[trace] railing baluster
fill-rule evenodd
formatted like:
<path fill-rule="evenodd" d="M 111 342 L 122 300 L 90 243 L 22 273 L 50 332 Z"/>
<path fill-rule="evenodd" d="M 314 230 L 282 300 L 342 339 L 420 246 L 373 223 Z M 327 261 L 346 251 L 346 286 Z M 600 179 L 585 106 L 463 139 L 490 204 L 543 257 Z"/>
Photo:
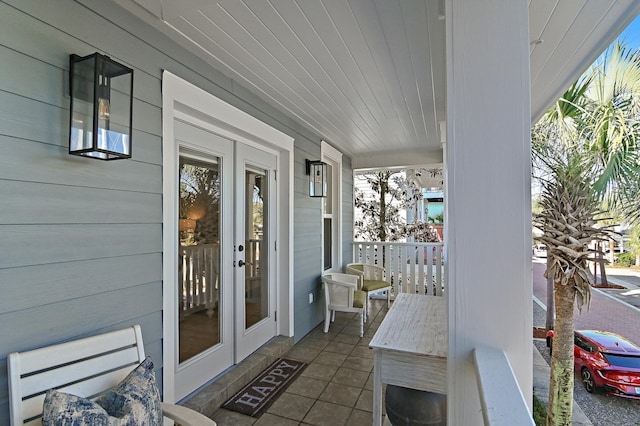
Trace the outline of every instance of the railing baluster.
<path fill-rule="evenodd" d="M 358 241 L 353 243 L 353 262 L 373 264 L 384 266 L 387 281 L 393 281 L 393 289 L 394 295 L 404 292 L 416 292 L 420 294 L 425 294 L 442 296 L 444 287 L 443 264 L 443 243 L 414 243 L 392 242 L 366 242 Z"/>
<path fill-rule="evenodd" d="M 425 247 L 416 245 L 415 250 L 417 254 L 418 274 L 418 278 L 417 282 L 418 288 L 418 293 L 423 294 L 428 294 L 428 290 L 425 285 L 428 280 L 429 275 L 427 274 L 425 278 L 425 272 L 424 268 L 425 264 L 425 255 L 430 250 L 426 250 Z"/>
<path fill-rule="evenodd" d="M 436 271 L 436 281 L 435 285 L 436 293 L 434 294 L 441 296 L 443 295 L 444 283 L 443 270 L 444 262 L 443 255 L 444 257 L 443 249 L 443 245 L 435 247 L 437 255 L 437 259 L 436 264 L 437 264 Z"/>
<path fill-rule="evenodd" d="M 426 294 L 434 295 L 433 269 L 434 257 L 434 247 L 429 247 L 426 253 L 427 263 L 427 275 L 425 284 L 427 288 Z"/>
<path fill-rule="evenodd" d="M 194 306 L 198 306 L 202 304 L 202 282 L 203 270 L 203 249 L 202 251 L 197 252 L 195 258 L 196 261 L 195 264 L 194 295 Z"/>
<path fill-rule="evenodd" d="M 400 257 L 399 259 L 400 267 L 402 270 L 402 292 L 410 292 L 409 285 L 409 272 L 407 256 L 407 247 L 403 245 L 404 246 L 400 246 Z"/>
<path fill-rule="evenodd" d="M 388 282 L 392 281 L 391 280 L 390 269 L 389 270 L 390 260 L 390 248 L 391 246 L 386 244 L 382 244 L 382 265 L 385 269 L 386 276 L 383 278 Z"/>
<path fill-rule="evenodd" d="M 180 319 L 190 313 L 205 309 L 207 309 L 207 314 L 212 315 L 217 299 L 219 252 L 217 244 L 205 244 L 201 245 L 181 247 L 178 262 L 178 271 L 180 302 Z"/>

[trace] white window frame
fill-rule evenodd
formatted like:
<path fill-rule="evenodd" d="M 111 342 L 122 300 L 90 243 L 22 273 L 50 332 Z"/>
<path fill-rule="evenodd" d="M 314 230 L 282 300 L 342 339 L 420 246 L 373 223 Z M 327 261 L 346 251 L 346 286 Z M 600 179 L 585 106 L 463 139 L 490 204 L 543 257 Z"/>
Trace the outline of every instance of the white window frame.
<path fill-rule="evenodd" d="M 330 165 L 332 173 L 331 178 L 332 214 L 330 215 L 332 220 L 332 266 L 328 271 L 342 271 L 342 211 L 342 153 L 324 141 L 321 141 L 321 156 L 322 160 Z M 323 202 L 322 211 L 322 255 L 323 257 L 322 268 L 324 271 L 324 219 L 329 216 L 325 214 L 324 200 Z"/>

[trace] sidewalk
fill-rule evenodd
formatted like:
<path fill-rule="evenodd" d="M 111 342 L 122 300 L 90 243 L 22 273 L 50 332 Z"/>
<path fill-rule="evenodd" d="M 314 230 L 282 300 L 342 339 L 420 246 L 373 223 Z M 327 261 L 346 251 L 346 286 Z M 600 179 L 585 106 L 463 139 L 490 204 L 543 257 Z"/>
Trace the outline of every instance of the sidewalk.
<path fill-rule="evenodd" d="M 609 283 L 625 287 L 625 289 L 606 289 L 602 288 L 597 290 L 607 295 L 623 302 L 629 306 L 640 309 L 640 272 L 632 269 L 620 268 L 606 268 L 607 279 Z"/>

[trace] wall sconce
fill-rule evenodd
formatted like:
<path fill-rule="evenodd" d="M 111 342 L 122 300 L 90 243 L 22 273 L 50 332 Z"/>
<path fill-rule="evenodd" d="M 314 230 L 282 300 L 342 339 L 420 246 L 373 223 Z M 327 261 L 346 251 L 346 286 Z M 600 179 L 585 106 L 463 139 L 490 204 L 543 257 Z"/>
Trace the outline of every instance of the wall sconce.
<path fill-rule="evenodd" d="M 317 160 L 306 160 L 306 174 L 309 175 L 309 197 L 326 197 L 327 193 L 327 163 Z"/>
<path fill-rule="evenodd" d="M 70 55 L 70 96 L 71 100 L 69 154 L 107 160 L 131 158 L 133 70 L 97 52 L 91 55 L 81 57 L 74 54 Z"/>

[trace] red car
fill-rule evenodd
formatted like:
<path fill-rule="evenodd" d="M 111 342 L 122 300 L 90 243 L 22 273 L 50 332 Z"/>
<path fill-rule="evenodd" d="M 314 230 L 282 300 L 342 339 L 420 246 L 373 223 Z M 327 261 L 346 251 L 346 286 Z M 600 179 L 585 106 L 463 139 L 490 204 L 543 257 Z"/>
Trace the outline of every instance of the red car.
<path fill-rule="evenodd" d="M 603 390 L 612 395 L 634 399 L 640 399 L 640 347 L 624 338 L 616 334 L 609 332 L 586 330 L 574 331 L 574 361 L 575 369 L 580 372 L 586 390 L 591 393 L 599 389 Z M 548 344 L 551 348 L 551 340 L 554 332 L 549 332 L 547 339 Z"/>

